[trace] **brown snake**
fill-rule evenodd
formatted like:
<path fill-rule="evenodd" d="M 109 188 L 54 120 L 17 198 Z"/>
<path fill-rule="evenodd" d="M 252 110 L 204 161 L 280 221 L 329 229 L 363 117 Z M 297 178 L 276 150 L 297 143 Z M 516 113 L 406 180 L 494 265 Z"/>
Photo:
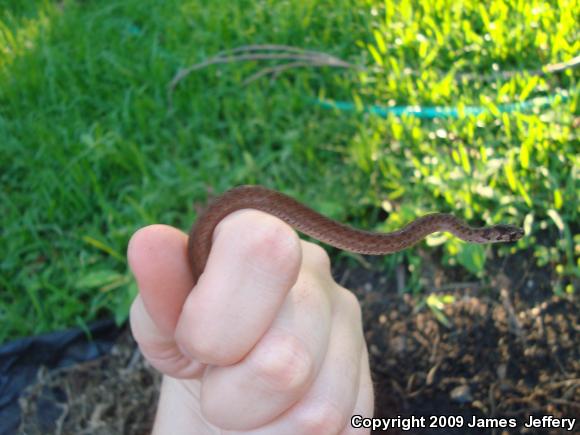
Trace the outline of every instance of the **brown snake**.
<path fill-rule="evenodd" d="M 198 279 L 204 269 L 210 252 L 213 232 L 217 224 L 226 216 L 235 211 L 242 209 L 256 209 L 270 214 L 279 218 L 299 231 L 336 248 L 357 253 L 375 255 L 383 255 L 403 250 L 413 245 L 432 233 L 440 231 L 447 231 L 465 241 L 479 244 L 517 241 L 524 235 L 524 231 L 520 228 L 511 225 L 499 224 L 487 227 L 477 228 L 472 227 L 453 215 L 437 213 L 429 214 L 418 218 L 401 229 L 388 233 L 377 233 L 356 229 L 326 217 L 288 196 L 261 186 L 246 185 L 233 188 L 214 200 L 199 217 L 190 231 L 188 245 L 188 252 L 194 280 Z"/>

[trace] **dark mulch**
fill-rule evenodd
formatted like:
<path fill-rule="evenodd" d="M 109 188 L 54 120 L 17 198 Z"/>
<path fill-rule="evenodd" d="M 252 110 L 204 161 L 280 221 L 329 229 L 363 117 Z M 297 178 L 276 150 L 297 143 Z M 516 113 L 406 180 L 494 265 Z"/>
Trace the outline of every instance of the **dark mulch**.
<path fill-rule="evenodd" d="M 525 433 L 521 423 L 530 416 L 580 417 L 580 303 L 578 295 L 555 297 L 551 286 L 556 278 L 549 271 L 534 269 L 523 256 L 489 266 L 489 277 L 476 282 L 465 282 L 457 270 L 443 271 L 430 267 L 431 263 L 426 255 L 422 275 L 427 288 L 436 293 L 454 294 L 455 301 L 442 307 L 444 318 L 436 317 L 424 300 L 398 294 L 397 287 L 404 287 L 403 267 L 393 280 L 386 280 L 380 270 L 363 260 L 355 267 L 336 266 L 335 275 L 339 282 L 356 293 L 362 304 L 376 391 L 376 416 L 387 418 L 402 416 L 462 416 L 469 422 L 473 417 L 518 418 L 517 429 L 487 429 L 479 433 Z M 121 338 L 111 355 L 99 360 L 51 373 L 41 372 L 37 381 L 20 401 L 23 414 L 21 432 L 28 434 L 64 433 L 85 434 L 147 434 L 153 420 L 160 378 L 141 358 L 130 336 L 127 332 Z M 452 433 L 449 428 L 429 428 L 403 433 Z M 478 433 L 464 428 L 456 433 Z M 561 429 L 544 433 L 562 433 Z"/>

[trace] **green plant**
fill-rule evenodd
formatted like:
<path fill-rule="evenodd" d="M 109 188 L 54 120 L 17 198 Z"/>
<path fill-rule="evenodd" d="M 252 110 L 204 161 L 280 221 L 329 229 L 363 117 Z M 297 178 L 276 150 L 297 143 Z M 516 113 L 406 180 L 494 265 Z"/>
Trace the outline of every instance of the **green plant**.
<path fill-rule="evenodd" d="M 572 70 L 556 76 L 529 77 L 522 73 L 508 79 L 455 80 L 460 71 L 486 75 L 496 69 L 535 69 L 544 64 L 568 59 L 579 53 L 578 26 L 570 12 L 579 8 L 577 2 L 511 2 L 492 0 L 485 9 L 477 2 L 431 2 L 424 0 L 391 2 L 342 0 L 204 2 L 200 0 L 64 2 L 10 0 L 0 10 L 0 228 L 2 242 L 0 260 L 0 340 L 84 323 L 111 312 L 121 321 L 136 290 L 126 266 L 125 249 L 131 234 L 141 226 L 161 221 L 187 230 L 211 188 L 215 193 L 240 183 L 260 183 L 283 190 L 333 217 L 364 228 L 392 229 L 429 210 L 453 210 L 474 223 L 525 222 L 528 238 L 502 251 L 531 250 L 539 263 L 555 268 L 562 291 L 571 291 L 571 279 L 578 276 L 578 140 L 573 124 L 578 115 L 578 82 Z M 260 67 L 254 62 L 213 67 L 188 76 L 174 92 L 175 111 L 168 111 L 166 86 L 178 70 L 229 48 L 255 43 L 279 43 L 324 51 L 369 68 L 365 71 L 321 69 L 293 70 L 275 80 L 263 79 L 244 87 L 240 84 Z M 382 119 L 371 114 L 328 111 L 309 102 L 316 96 L 365 104 L 486 105 L 491 113 L 430 121 L 410 117 Z M 504 116 L 497 113 L 497 104 L 560 92 L 569 94 L 568 100 L 554 102 L 548 111 Z M 482 274 L 482 254 L 452 242 L 443 244 L 443 265 L 458 262 L 473 274 Z M 410 251 L 401 257 L 413 268 L 409 290 L 420 290 L 420 258 Z M 379 204 L 391 206 L 387 222 L 376 222 Z M 388 258 L 387 276 L 395 261 Z"/>

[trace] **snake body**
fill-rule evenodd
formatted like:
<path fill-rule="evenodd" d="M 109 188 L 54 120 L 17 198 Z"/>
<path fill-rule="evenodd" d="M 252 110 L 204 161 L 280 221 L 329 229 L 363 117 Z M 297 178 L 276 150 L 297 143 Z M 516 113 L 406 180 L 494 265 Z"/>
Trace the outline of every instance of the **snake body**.
<path fill-rule="evenodd" d="M 357 229 L 328 218 L 290 197 L 279 192 L 260 186 L 246 185 L 233 188 L 215 199 L 198 218 L 190 232 L 188 244 L 188 254 L 195 281 L 198 279 L 205 267 L 211 247 L 213 231 L 219 222 L 230 213 L 242 209 L 256 209 L 277 217 L 301 232 L 336 248 L 357 253 L 373 255 L 385 255 L 403 250 L 417 243 L 431 233 L 442 231 L 447 231 L 467 242 L 482 244 L 490 243 L 515 242 L 525 234 L 521 228 L 510 225 L 501 224 L 478 228 L 470 226 L 452 214 L 434 213 L 420 217 L 398 230 L 387 233 L 378 233 Z"/>

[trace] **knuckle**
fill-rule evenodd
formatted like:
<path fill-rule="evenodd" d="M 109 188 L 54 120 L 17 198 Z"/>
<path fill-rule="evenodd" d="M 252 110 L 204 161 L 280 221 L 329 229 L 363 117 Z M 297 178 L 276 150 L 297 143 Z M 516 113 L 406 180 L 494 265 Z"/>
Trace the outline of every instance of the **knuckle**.
<path fill-rule="evenodd" d="M 256 253 L 277 254 L 283 258 L 290 254 L 296 250 L 297 238 L 296 233 L 287 225 L 275 218 L 271 217 L 266 217 L 263 221 L 258 230 L 254 234 L 250 246 Z"/>
<path fill-rule="evenodd" d="M 264 216 L 259 220 L 259 225 L 255 225 L 246 232 L 243 244 L 243 248 L 248 258 L 252 259 L 252 263 L 257 264 L 268 264 L 270 268 L 275 267 L 277 272 L 283 272 L 287 270 L 294 270 L 299 266 L 301 252 L 299 248 L 299 240 L 297 235 L 292 228 L 273 216 Z"/>
<path fill-rule="evenodd" d="M 299 433 L 306 435 L 333 434 L 339 433 L 346 425 L 348 416 L 339 410 L 335 404 L 328 400 L 319 400 L 317 403 L 308 405 L 308 409 L 300 413 L 297 417 L 297 426 L 299 429 Z"/>
<path fill-rule="evenodd" d="M 352 315 L 356 322 L 362 322 L 362 309 L 358 300 L 356 296 L 350 291 L 341 287 L 341 293 L 342 299 L 348 313 Z"/>
<path fill-rule="evenodd" d="M 330 258 L 328 254 L 325 249 L 318 245 L 313 243 L 308 243 L 307 253 L 308 257 L 308 261 L 318 270 L 330 271 L 331 267 L 331 263 Z"/>
<path fill-rule="evenodd" d="M 289 334 L 281 333 L 266 338 L 258 347 L 250 359 L 251 368 L 255 376 L 259 379 L 271 390 L 291 394 L 303 390 L 311 381 L 314 371 L 314 363 L 310 354 L 302 342 Z"/>

